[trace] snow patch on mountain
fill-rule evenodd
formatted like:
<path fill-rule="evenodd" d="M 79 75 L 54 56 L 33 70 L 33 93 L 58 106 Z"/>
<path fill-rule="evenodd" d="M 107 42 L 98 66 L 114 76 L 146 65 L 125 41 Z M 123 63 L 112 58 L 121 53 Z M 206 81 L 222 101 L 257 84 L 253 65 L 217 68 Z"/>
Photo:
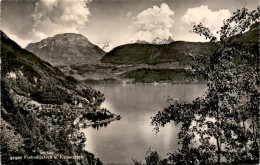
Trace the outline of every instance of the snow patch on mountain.
<path fill-rule="evenodd" d="M 139 40 L 138 38 L 138 40 L 134 42 L 135 41 L 131 41 L 130 43 L 134 43 L 145 44 L 159 44 L 157 45 L 162 44 L 168 44 L 174 41 L 169 35 L 168 40 L 167 38 L 163 38 L 157 37 L 153 40 L 150 42 L 149 42 L 145 40 Z"/>
<path fill-rule="evenodd" d="M 111 43 L 107 41 L 108 42 L 103 43 L 99 43 L 97 44 L 98 46 L 99 47 L 106 52 L 108 52 L 114 48 L 115 47 L 114 44 Z"/>
<path fill-rule="evenodd" d="M 171 37 L 167 38 L 169 39 L 156 37 L 151 43 L 152 44 L 168 44 L 174 41 Z"/>

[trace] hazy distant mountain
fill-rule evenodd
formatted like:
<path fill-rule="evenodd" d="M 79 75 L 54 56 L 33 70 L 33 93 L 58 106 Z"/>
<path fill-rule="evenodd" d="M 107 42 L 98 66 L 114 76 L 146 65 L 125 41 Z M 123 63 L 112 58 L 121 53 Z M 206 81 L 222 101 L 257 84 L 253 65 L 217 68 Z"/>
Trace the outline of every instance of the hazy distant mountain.
<path fill-rule="evenodd" d="M 170 36 L 168 39 L 164 38 L 157 37 L 151 42 L 150 42 L 143 40 L 139 40 L 139 39 L 135 42 L 130 42 L 133 43 L 148 44 L 159 44 L 157 45 L 162 44 L 168 44 L 174 41 Z"/>
<path fill-rule="evenodd" d="M 64 34 L 60 34 L 44 39 L 39 42 L 34 43 L 30 43 L 25 49 L 33 53 L 42 59 L 50 63 L 55 66 L 69 65 L 74 64 L 80 64 L 96 62 L 101 59 L 101 58 L 105 53 L 104 51 L 97 46 L 91 43 L 87 38 L 80 34 L 70 33 L 66 33 Z"/>
<path fill-rule="evenodd" d="M 147 44 L 149 44 L 149 42 L 144 40 L 138 40 L 134 43 Z"/>
<path fill-rule="evenodd" d="M 98 47 L 105 51 L 106 52 L 108 52 L 114 48 L 114 45 L 113 44 L 109 42 L 104 42 L 106 43 L 98 43 Z"/>
<path fill-rule="evenodd" d="M 174 41 L 171 37 L 167 38 L 169 39 L 156 37 L 151 43 L 152 44 L 168 44 Z"/>

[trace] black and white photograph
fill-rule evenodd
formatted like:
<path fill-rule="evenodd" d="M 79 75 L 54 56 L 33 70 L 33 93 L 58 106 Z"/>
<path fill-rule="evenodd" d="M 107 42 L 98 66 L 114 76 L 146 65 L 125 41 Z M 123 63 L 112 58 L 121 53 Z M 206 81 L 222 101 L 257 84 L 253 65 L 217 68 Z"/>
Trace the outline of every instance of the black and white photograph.
<path fill-rule="evenodd" d="M 0 11 L 1 93 L 0 146 L 1 150 L 0 164 L 5 165 L 208 165 L 258 165 L 260 154 L 260 53 L 260 0 L 255 0 L 0 0 Z"/>

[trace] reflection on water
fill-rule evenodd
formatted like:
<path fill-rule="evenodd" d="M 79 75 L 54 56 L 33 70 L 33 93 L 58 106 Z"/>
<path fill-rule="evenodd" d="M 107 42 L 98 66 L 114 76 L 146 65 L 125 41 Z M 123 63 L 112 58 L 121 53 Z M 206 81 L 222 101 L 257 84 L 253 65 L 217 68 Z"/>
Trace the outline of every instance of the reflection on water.
<path fill-rule="evenodd" d="M 98 128 L 107 127 L 108 124 L 110 124 L 110 122 L 106 122 L 108 123 L 104 123 L 96 124 L 92 125 L 92 128 L 98 130 L 100 129 Z"/>
<path fill-rule="evenodd" d="M 206 84 L 159 84 L 155 85 L 151 84 L 123 84 L 109 85 L 94 85 L 92 87 L 100 91 L 105 95 L 106 100 L 101 106 L 110 110 L 110 111 L 123 117 L 121 120 L 114 121 L 106 125 L 93 126 L 82 130 L 85 134 L 87 139 L 86 145 L 86 149 L 94 154 L 102 160 L 105 164 L 114 163 L 120 164 L 131 163 L 133 158 L 144 161 L 145 155 L 148 150 L 151 147 L 159 152 L 162 158 L 165 157 L 168 152 L 172 152 L 177 149 L 178 145 L 177 135 L 179 131 L 179 127 L 171 123 L 160 129 L 160 133 L 156 134 L 151 123 L 151 117 L 155 116 L 156 113 L 169 105 L 166 100 L 166 96 L 173 97 L 179 97 L 190 102 L 197 97 L 199 97 L 206 88 Z"/>

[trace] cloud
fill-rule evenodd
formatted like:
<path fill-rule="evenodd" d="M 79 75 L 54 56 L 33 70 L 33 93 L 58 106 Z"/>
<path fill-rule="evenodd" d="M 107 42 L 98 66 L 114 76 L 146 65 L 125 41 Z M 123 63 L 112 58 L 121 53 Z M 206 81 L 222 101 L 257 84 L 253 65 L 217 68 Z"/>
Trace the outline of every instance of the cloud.
<path fill-rule="evenodd" d="M 174 22 L 175 21 L 171 18 L 174 14 L 174 10 L 173 12 L 166 3 L 162 3 L 160 7 L 156 6 L 154 6 L 143 11 L 138 14 L 134 19 L 133 27 L 135 31 L 135 33 L 131 39 L 132 40 L 134 41 L 139 39 L 140 40 L 145 40 L 151 42 L 154 38 L 158 37 L 163 38 L 167 38 L 170 36 L 172 37 L 170 30 L 171 29 Z"/>
<path fill-rule="evenodd" d="M 179 29 L 182 30 L 185 28 L 182 26 L 180 26 Z"/>
<path fill-rule="evenodd" d="M 36 37 L 42 39 L 46 37 L 52 36 L 56 34 L 70 32 L 78 33 L 78 28 L 84 27 L 87 23 L 89 21 L 89 17 L 90 13 L 88 6 L 87 8 L 87 3 L 91 1 L 89 0 L 39 0 L 36 4 L 34 13 L 32 14 L 34 20 L 33 31 L 32 31 L 35 36 Z"/>
<path fill-rule="evenodd" d="M 132 12 L 128 12 L 126 16 L 129 18 L 130 17 L 132 17 L 133 13 Z"/>
<path fill-rule="evenodd" d="M 231 14 L 228 9 L 224 9 L 216 11 L 211 11 L 213 10 L 209 9 L 207 5 L 201 5 L 203 6 L 193 8 L 189 8 L 185 14 L 181 18 L 185 23 L 189 24 L 193 24 L 193 23 L 197 24 L 201 22 L 205 27 L 207 27 L 214 33 L 219 30 L 223 23 L 223 21 L 231 16 Z"/>

